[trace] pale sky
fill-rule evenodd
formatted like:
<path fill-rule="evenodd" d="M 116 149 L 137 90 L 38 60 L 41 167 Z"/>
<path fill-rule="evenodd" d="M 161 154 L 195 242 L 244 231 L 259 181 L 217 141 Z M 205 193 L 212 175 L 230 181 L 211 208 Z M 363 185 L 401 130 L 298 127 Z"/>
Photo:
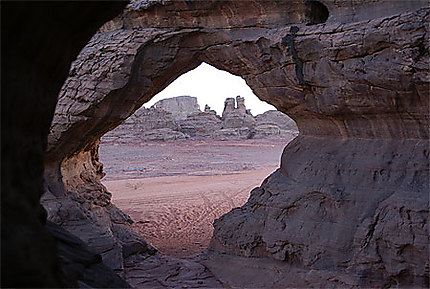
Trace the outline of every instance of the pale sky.
<path fill-rule="evenodd" d="M 197 97 L 201 109 L 202 111 L 206 103 L 221 116 L 224 106 L 224 100 L 228 97 L 235 97 L 239 95 L 245 98 L 245 104 L 248 109 L 251 109 L 251 113 L 255 116 L 268 110 L 277 110 L 274 106 L 262 101 L 253 93 L 251 89 L 241 77 L 233 75 L 225 71 L 219 70 L 212 66 L 204 62 L 200 66 L 184 74 L 179 77 L 161 92 L 156 95 L 148 102 L 143 105 L 148 108 L 158 101 L 162 99 L 185 95 Z"/>

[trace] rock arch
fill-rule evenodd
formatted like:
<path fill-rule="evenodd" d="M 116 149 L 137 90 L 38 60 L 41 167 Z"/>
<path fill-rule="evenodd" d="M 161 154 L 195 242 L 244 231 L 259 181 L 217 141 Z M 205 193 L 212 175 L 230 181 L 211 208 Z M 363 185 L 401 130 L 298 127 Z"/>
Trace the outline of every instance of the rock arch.
<path fill-rule="evenodd" d="M 55 197 L 67 196 L 66 191 L 73 191 L 94 205 L 110 208 L 109 195 L 99 182 L 101 170 L 97 158 L 97 139 L 134 112 L 142 104 L 181 74 L 204 61 L 218 68 L 243 77 L 258 96 L 289 115 L 296 121 L 301 135 L 284 149 L 280 168 L 252 192 L 248 203 L 217 221 L 211 247 L 215 251 L 246 256 L 266 256 L 310 269 L 352 272 L 356 282 L 366 285 L 376 282 L 385 285 L 392 281 L 401 284 L 426 283 L 425 261 L 411 251 L 427 256 L 427 208 L 423 200 L 428 200 L 428 88 L 428 29 L 429 9 L 419 0 L 410 6 L 384 1 L 368 16 L 363 5 L 321 1 L 327 4 L 330 15 L 325 24 L 306 26 L 306 0 L 290 6 L 287 1 L 206 1 L 200 2 L 174 1 L 169 3 L 135 2 L 121 16 L 106 24 L 92 39 L 75 61 L 61 92 L 50 134 L 46 165 L 48 188 Z M 342 14 L 349 5 L 356 5 L 359 12 L 346 16 Z M 384 229 L 398 226 L 405 224 L 397 228 L 401 238 Z M 121 238 L 113 235 L 114 242 L 121 242 Z"/>

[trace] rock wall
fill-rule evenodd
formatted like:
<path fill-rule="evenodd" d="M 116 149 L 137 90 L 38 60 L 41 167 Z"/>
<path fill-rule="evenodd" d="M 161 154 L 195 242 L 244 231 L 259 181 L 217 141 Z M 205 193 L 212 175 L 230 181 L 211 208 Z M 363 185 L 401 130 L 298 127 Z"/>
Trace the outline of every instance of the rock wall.
<path fill-rule="evenodd" d="M 216 221 L 211 247 L 214 251 L 251 257 L 269 257 L 286 262 L 294 266 L 318 270 L 329 270 L 348 273 L 355 280 L 349 285 L 372 286 L 394 285 L 407 286 L 413 284 L 417 286 L 426 286 L 428 278 L 428 217 L 428 159 L 425 147 L 429 144 L 425 141 L 405 140 L 390 141 L 382 140 L 333 140 L 325 142 L 323 147 L 320 138 L 299 136 L 286 147 L 282 156 L 281 168 L 266 179 L 260 187 L 254 189 L 246 205 L 227 214 Z M 318 159 L 308 153 L 318 150 Z"/>
<path fill-rule="evenodd" d="M 61 172 L 64 182 L 64 189 L 68 195 L 54 195 L 58 192 L 52 192 L 48 188 L 41 200 L 48 214 L 49 220 L 77 236 L 89 246 L 94 252 L 102 257 L 103 263 L 110 268 L 119 272 L 124 269 L 124 259 L 133 254 L 144 253 L 153 254 L 156 250 L 150 245 L 137 233 L 129 227 L 134 221 L 111 203 L 111 195 L 101 183 L 100 179 L 104 176 L 103 167 L 98 158 L 98 144 L 90 150 L 81 152 L 79 156 L 68 159 L 61 165 Z"/>
<path fill-rule="evenodd" d="M 188 115 L 186 119 L 179 121 L 180 131 L 190 137 L 209 138 L 213 137 L 214 132 L 219 131 L 222 127 L 222 121 L 219 116 L 215 115 L 217 114 L 212 111 L 207 112 L 201 112 L 195 113 Z"/>
<path fill-rule="evenodd" d="M 243 77 L 258 97 L 272 104 L 295 120 L 301 134 L 284 149 L 280 168 L 255 189 L 246 205 L 231 212 L 216 222 L 211 249 L 222 253 L 272 258 L 319 276 L 334 285 L 338 281 L 325 276 L 348 273 L 350 286 L 428 286 L 429 264 L 421 256 L 428 256 L 428 219 L 429 163 L 428 159 L 429 87 L 429 51 L 428 28 L 430 9 L 425 1 L 296 1 L 262 1 L 211 1 L 133 2 L 121 16 L 108 23 L 94 36 L 75 61 L 61 92 L 50 135 L 46 161 L 48 186 L 56 196 L 70 196 L 69 192 L 60 188 L 71 176 L 62 174 L 68 163 L 78 163 L 83 151 L 89 151 L 103 134 L 117 126 L 145 102 L 184 72 L 194 68 L 204 61 L 218 68 Z M 81 182 L 84 186 L 89 181 L 82 178 Z"/>
<path fill-rule="evenodd" d="M 256 116 L 255 119 L 255 125 L 256 127 L 264 125 L 270 125 L 277 126 L 282 130 L 289 130 L 293 131 L 297 130 L 297 127 L 295 123 L 283 113 L 279 111 L 271 110 L 270 110 Z"/>
<path fill-rule="evenodd" d="M 53 234 L 53 227 L 46 227 L 46 213 L 40 204 L 39 200 L 43 192 L 43 163 L 49 129 L 58 95 L 72 62 L 85 44 L 102 24 L 119 13 L 126 4 L 121 2 L 112 3 L 96 2 L 49 2 L 42 4 L 34 2 L 17 2 L 10 1 L 1 3 L 2 57 L 1 144 L 1 287 L 8 288 L 76 287 L 79 281 L 83 285 L 98 287 L 105 286 L 127 286 L 123 281 L 118 282 L 113 272 L 110 280 L 106 274 L 103 278 L 111 284 L 92 282 L 83 276 L 90 271 L 98 271 L 102 277 L 104 268 L 99 257 L 85 249 L 81 244 L 62 231 Z"/>

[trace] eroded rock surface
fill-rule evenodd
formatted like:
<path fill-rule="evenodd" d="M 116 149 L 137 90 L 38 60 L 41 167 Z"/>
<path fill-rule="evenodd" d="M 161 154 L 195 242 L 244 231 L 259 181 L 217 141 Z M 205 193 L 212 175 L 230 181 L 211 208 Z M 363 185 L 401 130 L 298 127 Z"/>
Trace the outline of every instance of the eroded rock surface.
<path fill-rule="evenodd" d="M 165 99 L 159 101 L 152 106 L 155 108 L 162 109 L 172 114 L 176 121 L 186 119 L 189 114 L 200 112 L 200 108 L 197 102 L 197 98 L 188 96 L 179 96 L 176 97 Z"/>
<path fill-rule="evenodd" d="M 164 141 L 189 138 L 208 139 L 220 139 L 224 140 L 275 137 L 289 138 L 298 134 L 294 121 L 286 115 L 278 111 L 268 111 L 255 117 L 246 109 L 244 98 L 240 97 L 226 99 L 222 117 L 218 116 L 215 111 L 206 105 L 205 110 L 201 111 L 197 103 L 197 97 L 181 96 L 172 98 L 161 100 L 148 109 L 143 107 L 139 109 L 124 122 L 113 130 L 108 132 L 101 138 L 102 142 L 131 143 L 146 141 Z"/>
<path fill-rule="evenodd" d="M 150 108 L 140 108 L 122 124 L 104 135 L 101 140 L 106 142 L 129 143 L 144 141 L 163 141 L 189 138 L 225 140 L 276 137 L 289 138 L 298 134 L 296 125 L 293 120 L 283 113 L 276 111 L 268 111 L 254 117 L 246 107 L 243 98 L 238 95 L 236 99 L 232 98 L 226 98 L 222 117 L 218 116 L 215 111 L 206 106 L 204 111 L 199 110 L 196 97 L 180 96 L 159 101 Z"/>
<path fill-rule="evenodd" d="M 103 177 L 102 165 L 98 160 L 98 146 L 90 150 L 81 152 L 79 156 L 69 159 L 62 164 L 61 171 L 64 182 L 64 189 L 68 193 L 63 195 L 47 190 L 43 196 L 41 201 L 48 213 L 48 217 L 52 222 L 61 226 L 84 241 L 95 253 L 102 256 L 104 264 L 117 271 L 122 271 L 124 264 L 124 259 L 130 255 L 141 253 L 154 254 L 156 250 L 137 233 L 131 229 L 130 225 L 134 221 L 111 203 L 111 195 L 100 182 L 100 178 Z"/>
<path fill-rule="evenodd" d="M 359 1 L 211 1 L 133 2 L 121 16 L 108 23 L 96 34 L 74 62 L 68 79 L 62 89 L 50 134 L 46 165 L 48 186 L 57 198 L 69 198 L 71 189 L 61 187 L 75 177 L 67 172 L 71 164 L 79 163 L 85 151 L 90 151 L 102 135 L 115 127 L 174 79 L 204 61 L 220 69 L 242 76 L 257 95 L 294 119 L 300 131 L 300 136 L 285 148 L 280 169 L 270 176 L 261 187 L 254 189 L 247 204 L 216 221 L 211 249 L 217 252 L 250 257 L 264 257 L 298 267 L 310 274 L 320 273 L 312 284 L 322 285 L 346 273 L 352 278 L 347 283 L 353 286 L 428 286 L 429 264 L 422 256 L 428 256 L 428 240 L 429 142 L 429 52 L 428 29 L 430 9 L 425 1 L 370 1 Z M 98 191 L 99 178 L 79 178 L 71 188 L 87 202 L 92 197 L 87 188 L 95 185 Z M 285 286 L 301 286 L 292 279 Z M 236 133 L 233 128 L 226 128 L 225 134 Z"/>
<path fill-rule="evenodd" d="M 113 130 L 108 132 L 103 136 L 102 141 L 112 142 L 127 143 L 143 141 L 150 139 L 159 139 L 163 140 L 166 139 L 185 138 L 185 135 L 178 132 L 179 126 L 171 113 L 163 109 L 151 108 L 140 108 L 120 125 Z"/>
<path fill-rule="evenodd" d="M 68 284 L 76 286 L 80 288 L 130 288 L 130 285 L 114 273 L 114 271 L 102 263 L 102 257 L 94 252 L 81 240 L 63 228 L 49 221 L 47 221 L 46 228 L 49 233 L 53 236 L 57 243 L 58 249 L 58 255 L 60 262 L 62 275 Z M 77 284 L 73 284 L 77 281 Z"/>
<path fill-rule="evenodd" d="M 217 116 L 215 112 L 210 111 L 208 112 L 199 112 L 188 115 L 186 119 L 179 121 L 180 131 L 185 134 L 191 137 L 198 137 L 203 138 L 207 137 L 211 138 L 213 136 L 214 132 L 219 131 L 222 127 L 222 121 L 219 116 Z"/>
<path fill-rule="evenodd" d="M 126 261 L 125 275 L 128 282 L 135 288 L 223 288 L 223 284 L 215 277 L 203 263 L 205 256 L 200 257 L 181 259 L 159 254 L 150 257 L 138 255 L 129 257 Z"/>
<path fill-rule="evenodd" d="M 426 141 L 402 140 L 388 142 L 384 140 L 334 140 L 325 142 L 326 146 L 321 147 L 321 138 L 298 137 L 285 148 L 280 169 L 271 175 L 262 186 L 254 189 L 247 204 L 241 208 L 232 211 L 215 222 L 215 231 L 211 246 L 214 251 L 251 257 L 270 257 L 296 266 L 321 270 L 332 270 L 349 273 L 362 286 L 383 286 L 387 280 L 405 287 L 409 284 L 425 285 L 428 275 L 427 268 L 428 226 L 427 221 L 428 207 L 428 160 L 423 146 Z M 307 154 L 310 148 L 319 151 L 320 162 L 316 163 L 314 157 Z M 382 169 L 379 164 L 390 164 Z M 386 188 L 392 182 L 396 187 Z"/>

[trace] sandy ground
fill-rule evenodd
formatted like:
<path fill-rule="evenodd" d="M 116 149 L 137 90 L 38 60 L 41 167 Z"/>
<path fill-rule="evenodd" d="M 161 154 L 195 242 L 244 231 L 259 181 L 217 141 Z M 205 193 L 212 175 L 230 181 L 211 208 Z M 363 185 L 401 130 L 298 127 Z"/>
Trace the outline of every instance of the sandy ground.
<path fill-rule="evenodd" d="M 187 140 L 161 143 L 156 142 L 137 144 L 102 144 L 100 148 L 100 157 L 105 166 L 107 174 L 103 182 L 113 196 L 113 203 L 130 215 L 135 222 L 133 226 L 162 253 L 178 257 L 182 257 L 198 253 L 208 246 L 213 229 L 212 224 L 215 219 L 235 208 L 244 204 L 253 188 L 260 185 L 263 180 L 279 167 L 279 161 L 282 150 L 288 140 L 260 140 L 217 142 L 206 142 Z"/>

